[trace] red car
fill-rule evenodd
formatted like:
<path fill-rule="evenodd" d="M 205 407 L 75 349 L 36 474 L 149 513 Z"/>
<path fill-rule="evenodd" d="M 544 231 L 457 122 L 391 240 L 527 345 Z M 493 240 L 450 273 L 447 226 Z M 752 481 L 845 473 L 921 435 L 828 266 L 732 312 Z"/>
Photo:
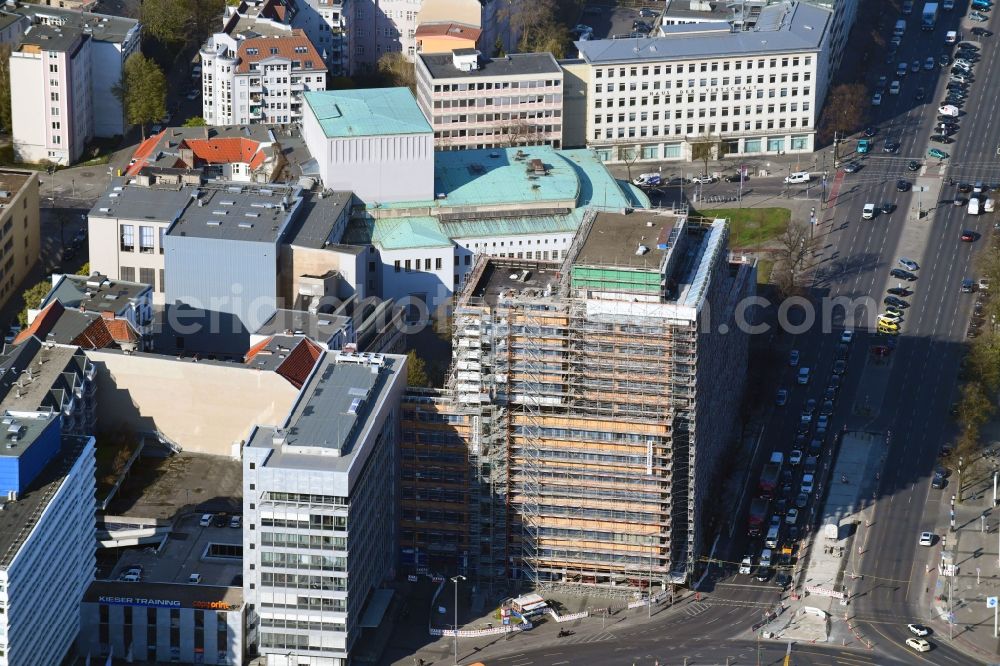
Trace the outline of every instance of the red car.
<path fill-rule="evenodd" d="M 973 242 L 976 235 L 974 231 L 970 230 L 963 230 L 961 234 L 961 241 L 966 242 Z"/>

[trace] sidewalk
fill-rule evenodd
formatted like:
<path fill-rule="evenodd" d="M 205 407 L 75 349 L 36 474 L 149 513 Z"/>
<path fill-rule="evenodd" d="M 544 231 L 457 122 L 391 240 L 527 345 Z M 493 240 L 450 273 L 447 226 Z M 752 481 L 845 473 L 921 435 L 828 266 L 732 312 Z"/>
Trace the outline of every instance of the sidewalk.
<path fill-rule="evenodd" d="M 939 562 L 941 551 L 950 551 L 957 566 L 955 576 L 944 576 L 940 565 L 928 572 L 923 601 L 931 609 L 932 625 L 938 640 L 949 640 L 955 648 L 979 659 L 995 661 L 1000 657 L 1000 642 L 993 634 L 994 610 L 986 607 L 986 597 L 1000 595 L 1000 532 L 998 526 L 1000 511 L 993 507 L 992 474 L 978 475 L 963 482 L 963 502 L 955 505 L 955 532 L 950 531 L 951 496 L 958 490 L 958 475 L 954 470 L 948 480 L 948 485 L 941 493 L 937 534 L 943 537 L 934 550 L 935 561 Z"/>

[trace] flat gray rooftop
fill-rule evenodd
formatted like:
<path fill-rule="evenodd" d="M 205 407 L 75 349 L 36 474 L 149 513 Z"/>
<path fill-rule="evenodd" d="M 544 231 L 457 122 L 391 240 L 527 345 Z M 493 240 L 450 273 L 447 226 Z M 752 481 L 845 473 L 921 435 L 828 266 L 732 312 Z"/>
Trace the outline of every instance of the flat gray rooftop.
<path fill-rule="evenodd" d="M 787 2 L 764 7 L 755 29 L 732 32 L 728 26 L 714 23 L 673 25 L 662 27 L 666 36 L 631 39 L 608 39 L 574 42 L 581 57 L 590 64 L 623 64 L 646 61 L 687 60 L 819 51 L 832 15 L 828 9 L 808 4 Z"/>
<path fill-rule="evenodd" d="M 467 288 L 469 297 L 482 299 L 491 306 L 496 304 L 501 295 L 513 292 L 534 291 L 541 295 L 550 284 L 553 295 L 558 292 L 560 262 L 548 262 L 489 257 L 485 259 L 486 263 L 480 276 L 475 285 Z"/>
<path fill-rule="evenodd" d="M 118 43 L 123 41 L 130 31 L 137 28 L 138 20 L 120 16 L 77 11 L 44 5 L 30 4 L 20 4 L 13 12 L 28 17 L 35 23 L 58 25 L 66 32 L 67 30 L 82 31 L 85 27 L 89 29 L 89 34 L 91 38 L 97 41 Z"/>
<path fill-rule="evenodd" d="M 301 334 L 324 343 L 349 324 L 350 318 L 345 316 L 330 314 L 317 314 L 299 310 L 279 309 L 254 334 L 259 335 Z"/>
<path fill-rule="evenodd" d="M 151 286 L 135 282 L 112 280 L 96 272 L 90 276 L 82 276 L 66 274 L 57 283 L 46 300 L 42 302 L 41 307 L 57 299 L 67 309 L 80 309 L 91 312 L 113 312 L 118 315 L 122 315 L 133 301 L 139 298 L 142 294 L 151 290 Z"/>
<path fill-rule="evenodd" d="M 247 445 L 273 449 L 274 453 L 267 459 L 267 466 L 281 468 L 316 469 L 333 472 L 347 472 L 354 458 L 358 436 L 364 433 L 379 404 L 385 399 L 384 390 L 393 374 L 398 372 L 402 359 L 389 355 L 352 355 L 352 358 L 366 357 L 372 359 L 372 365 L 337 361 L 338 352 L 326 352 L 321 359 L 282 428 L 263 426 L 255 429 Z M 310 448 L 319 450 L 314 454 L 307 452 Z M 283 439 L 283 443 L 275 443 L 275 439 Z M 322 455 L 323 450 L 334 455 Z"/>
<path fill-rule="evenodd" d="M 21 189 L 29 180 L 33 174 L 28 172 L 0 169 L 0 204 L 6 204 L 18 194 Z"/>
<path fill-rule="evenodd" d="M 278 243 L 301 201 L 297 188 L 286 185 L 273 184 L 265 186 L 233 183 L 224 186 L 210 185 L 191 189 L 192 201 L 177 220 L 170 226 L 167 235 L 212 239 L 234 240 L 263 243 Z M 198 203 L 193 203 L 196 194 Z"/>
<path fill-rule="evenodd" d="M 112 179 L 106 191 L 101 194 L 89 213 L 90 218 L 104 218 L 138 220 L 148 220 L 160 222 L 170 222 L 177 218 L 191 202 L 193 187 L 176 185 L 155 185 L 146 187 L 132 183 L 126 184 L 126 179 L 117 177 Z"/>
<path fill-rule="evenodd" d="M 50 25 L 36 24 L 29 27 L 21 38 L 18 50 L 25 50 L 24 46 L 36 46 L 46 51 L 61 52 L 66 52 L 73 48 L 81 39 L 82 31 L 73 29 L 65 29 Z"/>
<path fill-rule="evenodd" d="M 54 412 L 42 412 L 34 413 L 29 417 L 17 416 L 3 409 L 0 413 L 0 457 L 7 458 L 18 458 L 30 449 L 35 440 L 52 422 L 58 415 Z M 12 448 L 7 448 L 5 445 L 11 437 L 16 437 L 16 446 L 11 442 Z"/>
<path fill-rule="evenodd" d="M 658 270 L 664 255 L 664 250 L 658 249 L 656 245 L 668 242 L 672 232 L 679 222 L 675 216 L 638 212 L 627 215 L 603 212 L 598 213 L 579 252 L 573 261 L 574 265 L 621 266 Z M 647 250 L 644 254 L 636 253 L 641 245 Z"/>
<path fill-rule="evenodd" d="M 480 57 L 478 70 L 464 71 L 454 67 L 452 53 L 418 54 L 434 79 L 459 78 L 497 78 L 539 74 L 550 74 L 561 77 L 561 69 L 550 52 L 538 53 L 513 54 L 491 59 Z"/>
<path fill-rule="evenodd" d="M 337 191 L 325 192 L 321 199 L 318 193 L 311 193 L 304 197 L 297 216 L 288 228 L 287 241 L 290 245 L 309 248 L 319 249 L 339 242 L 340 238 L 333 238 L 333 233 L 336 225 L 352 202 L 353 196 L 351 192 Z M 359 247 L 358 251 L 365 251 L 364 247 Z"/>
<path fill-rule="evenodd" d="M 62 435 L 62 449 L 41 471 L 29 486 L 27 492 L 21 494 L 16 502 L 8 502 L 0 513 L 0 567 L 8 567 L 24 540 L 26 533 L 32 529 L 53 495 L 65 480 L 68 472 L 79 458 L 89 439 L 85 437 Z"/>

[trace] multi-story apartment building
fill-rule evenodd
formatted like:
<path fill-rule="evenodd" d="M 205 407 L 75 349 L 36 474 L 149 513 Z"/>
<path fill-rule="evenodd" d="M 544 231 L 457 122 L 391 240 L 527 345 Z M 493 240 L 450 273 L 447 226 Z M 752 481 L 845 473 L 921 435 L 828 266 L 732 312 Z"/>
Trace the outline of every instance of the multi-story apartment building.
<path fill-rule="evenodd" d="M 348 666 L 352 649 L 361 632 L 361 620 L 366 607 L 385 602 L 379 587 L 391 574 L 396 553 L 397 492 L 400 418 L 400 402 L 406 382 L 405 356 L 324 352 L 283 424 L 255 428 L 243 450 L 244 579 L 250 632 L 256 635 L 258 653 L 277 666 L 307 663 L 317 666 Z"/>
<path fill-rule="evenodd" d="M 252 123 L 287 124 L 299 120 L 302 115 L 302 95 L 304 91 L 327 90 L 327 70 L 324 61 L 303 31 L 294 29 L 289 35 L 274 35 L 243 39 L 220 33 L 215 33 L 201 49 L 203 116 L 209 125 L 227 125 Z"/>
<path fill-rule="evenodd" d="M 63 663 L 80 629 L 80 602 L 96 570 L 95 509 L 95 452 L 93 436 L 61 435 L 59 412 L 5 410 L 0 415 L 4 431 L 4 446 L 0 461 L 0 492 L 4 498 L 0 515 L 0 603 L 5 611 L 0 615 L 0 663 L 11 666 Z"/>
<path fill-rule="evenodd" d="M 226 5 L 223 18 L 223 32 L 233 36 L 247 37 L 286 33 L 292 29 L 302 29 L 320 54 L 332 76 L 347 76 L 350 72 L 349 49 L 349 36 L 346 29 L 348 17 L 346 3 L 342 0 L 243 0 L 235 5 Z"/>
<path fill-rule="evenodd" d="M 112 91 L 120 80 L 125 60 L 138 49 L 140 38 L 139 23 L 132 19 L 38 5 L 19 5 L 11 11 L 22 18 L 15 24 L 23 33 L 11 57 L 11 76 L 14 146 L 18 159 L 35 162 L 44 160 L 67 165 L 78 158 L 87 142 L 93 137 L 111 137 L 123 134 L 126 126 L 122 105 Z"/>
<path fill-rule="evenodd" d="M 735 320 L 740 300 L 754 293 L 755 271 L 751 265 L 728 263 L 726 220 L 694 221 L 684 215 L 590 213 L 564 262 L 481 258 L 456 304 L 453 367 L 448 387 L 457 403 L 479 411 L 469 450 L 474 476 L 471 494 L 479 512 L 481 548 L 472 547 L 474 569 L 481 577 L 524 577 L 539 585 L 565 583 L 616 588 L 642 588 L 690 579 L 705 548 L 705 521 L 712 482 L 736 422 L 746 372 L 748 337 Z"/>
<path fill-rule="evenodd" d="M 4 303 L 19 290 L 40 256 L 39 178 L 37 172 L 0 169 L 0 304 Z"/>
<path fill-rule="evenodd" d="M 46 25 L 31 26 L 21 39 L 20 45 L 10 55 L 10 71 L 12 95 L 12 124 L 15 156 L 19 161 L 32 162 L 46 161 L 66 165 L 74 163 L 83 152 L 86 143 L 94 137 L 91 84 L 91 54 L 88 36 L 76 31 L 63 32 L 60 28 Z"/>
<path fill-rule="evenodd" d="M 487 60 L 476 49 L 460 49 L 447 53 L 420 53 L 416 57 L 417 100 L 424 114 L 432 121 L 436 149 L 488 148 L 545 144 L 560 148 L 562 137 L 563 72 L 550 53 L 515 54 Z"/>
<path fill-rule="evenodd" d="M 711 142 L 717 154 L 775 154 L 812 152 L 819 113 L 829 81 L 831 11 L 814 5 L 787 1 L 766 6 L 738 27 L 723 22 L 664 26 L 661 37 L 621 40 L 600 40 L 576 42 L 581 60 L 564 62 L 565 69 L 586 89 L 585 138 L 605 161 L 690 160 L 693 144 Z"/>

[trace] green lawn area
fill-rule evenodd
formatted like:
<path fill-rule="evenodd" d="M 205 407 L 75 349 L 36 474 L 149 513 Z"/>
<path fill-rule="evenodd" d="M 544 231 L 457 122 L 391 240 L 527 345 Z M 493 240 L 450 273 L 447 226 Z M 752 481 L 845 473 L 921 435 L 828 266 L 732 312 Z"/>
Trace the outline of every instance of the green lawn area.
<path fill-rule="evenodd" d="M 739 208 L 737 209 L 714 209 L 705 212 L 707 216 L 718 218 L 729 218 L 731 227 L 729 243 L 731 248 L 740 248 L 744 249 L 759 247 L 778 237 L 785 232 L 790 221 L 790 210 L 783 208 Z"/>
<path fill-rule="evenodd" d="M 757 278 L 757 284 L 769 284 L 774 265 L 774 260 L 768 259 L 758 259 L 757 264 L 758 273 Z"/>

